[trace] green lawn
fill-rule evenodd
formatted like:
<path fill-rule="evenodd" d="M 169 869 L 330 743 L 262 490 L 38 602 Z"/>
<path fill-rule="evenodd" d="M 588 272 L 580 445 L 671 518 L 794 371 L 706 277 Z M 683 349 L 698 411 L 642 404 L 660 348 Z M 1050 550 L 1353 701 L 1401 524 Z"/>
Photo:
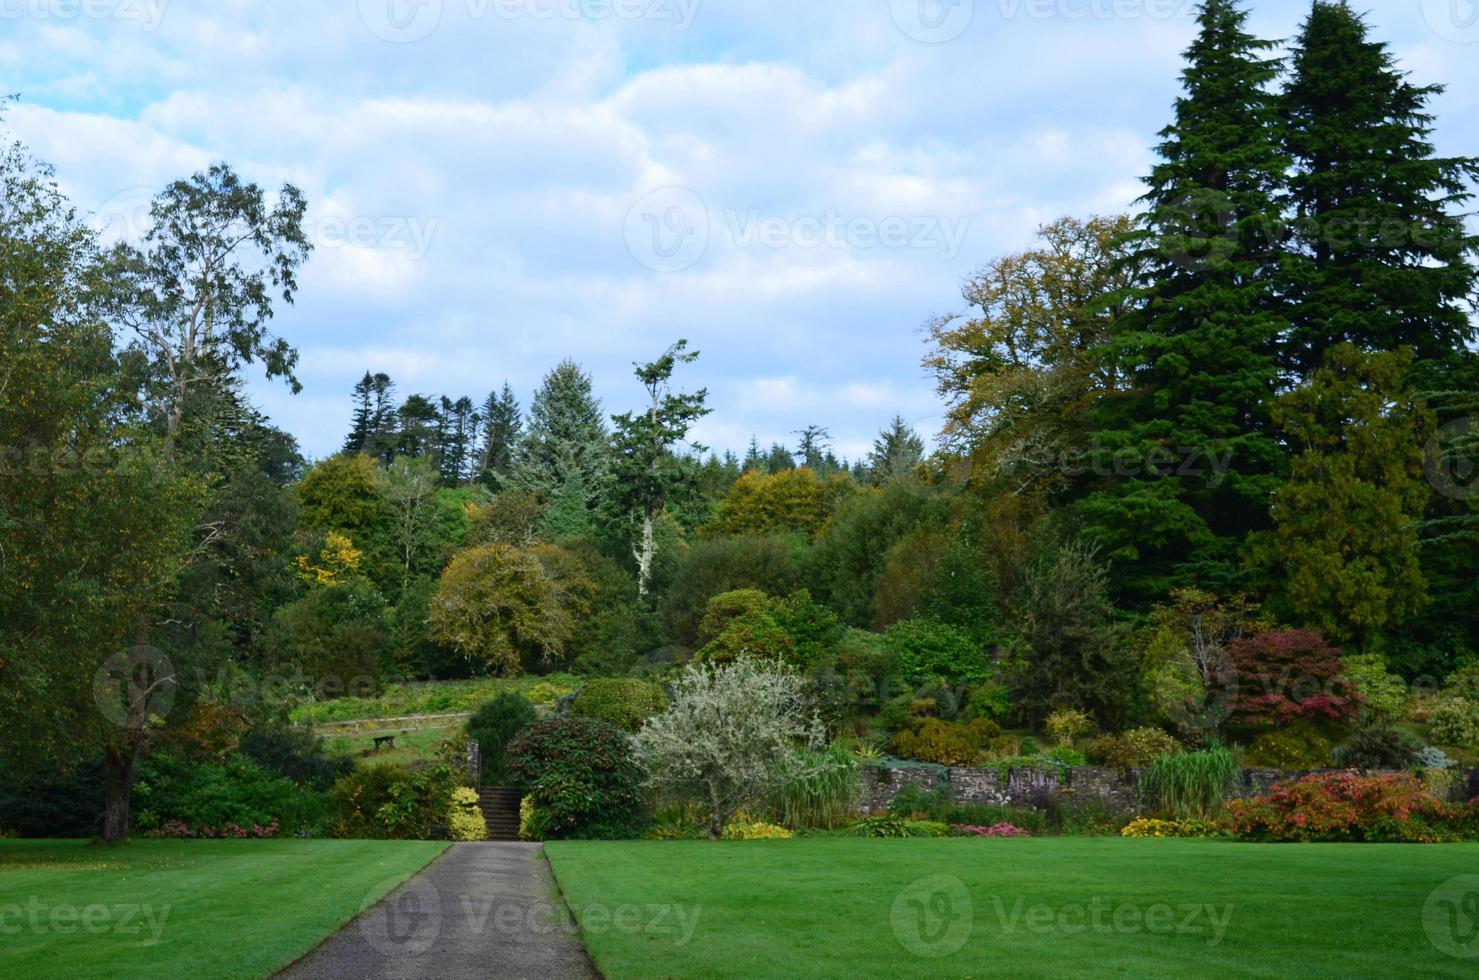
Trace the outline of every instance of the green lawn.
<path fill-rule="evenodd" d="M 1479 876 L 1428 897 L 1458 874 L 1479 875 L 1479 845 L 1267 845 L 1195 840 L 1126 840 L 1115 838 L 864 840 L 832 837 L 785 841 L 709 842 L 553 843 L 545 848 L 597 965 L 612 980 L 630 977 L 908 976 L 929 977 L 1201 976 L 1476 977 L 1479 959 L 1444 955 L 1429 938 L 1449 927 L 1444 899 L 1456 899 L 1459 951 L 1478 955 Z"/>
<path fill-rule="evenodd" d="M 126 848 L 112 849 L 65 841 L 0 841 L 0 976 L 42 980 L 46 978 L 226 978 L 266 976 L 300 956 L 445 849 L 442 843 L 278 840 L 252 841 L 180 841 L 140 840 Z"/>
<path fill-rule="evenodd" d="M 414 762 L 429 762 L 435 760 L 439 746 L 452 735 L 460 732 L 459 727 L 411 730 L 392 728 L 374 730 L 373 734 L 325 735 L 322 740 L 325 752 L 331 755 L 348 755 L 360 764 L 391 764 L 408 765 Z M 396 749 L 374 750 L 373 735 L 394 734 L 396 739 Z"/>

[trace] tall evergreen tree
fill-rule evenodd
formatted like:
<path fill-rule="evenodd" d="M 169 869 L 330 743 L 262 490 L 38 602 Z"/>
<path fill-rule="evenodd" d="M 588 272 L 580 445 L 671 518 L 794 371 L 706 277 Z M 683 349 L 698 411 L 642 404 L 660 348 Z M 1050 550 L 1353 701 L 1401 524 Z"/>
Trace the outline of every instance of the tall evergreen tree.
<path fill-rule="evenodd" d="M 364 448 L 365 452 L 388 463 L 393 456 L 399 432 L 399 415 L 395 400 L 395 384 L 388 375 L 382 372 L 373 375 L 373 405 L 370 428 Z"/>
<path fill-rule="evenodd" d="M 441 440 L 441 414 L 436 403 L 429 397 L 415 393 L 407 398 L 395 415 L 397 421 L 393 455 L 436 459 Z"/>
<path fill-rule="evenodd" d="M 1286 147 L 1295 167 L 1289 180 L 1293 241 L 1287 272 L 1292 327 L 1286 347 L 1286 363 L 1303 374 L 1321 366 L 1327 349 L 1346 341 L 1372 353 L 1410 346 L 1420 358 L 1443 357 L 1475 339 L 1470 305 L 1479 276 L 1473 261 L 1479 238 L 1467 232 L 1460 209 L 1472 197 L 1468 182 L 1479 177 L 1476 158 L 1439 158 L 1430 139 L 1432 119 L 1427 104 L 1443 87 L 1410 84 L 1384 45 L 1370 39 L 1365 21 L 1344 2 L 1316 0 L 1292 54 L 1292 74 L 1282 98 Z"/>
<path fill-rule="evenodd" d="M 463 483 L 473 462 L 472 451 L 479 417 L 470 398 L 464 395 L 454 401 L 443 395 L 441 399 L 440 479 L 444 485 L 455 486 Z"/>
<path fill-rule="evenodd" d="M 867 462 L 868 481 L 878 486 L 893 478 L 906 475 L 922 460 L 924 453 L 924 443 L 917 433 L 905 422 L 902 416 L 896 415 L 875 441 Z"/>
<path fill-rule="evenodd" d="M 753 434 L 740 468 L 745 472 L 749 472 L 766 468 L 766 458 L 761 452 L 757 438 Z"/>
<path fill-rule="evenodd" d="M 1149 177 L 1136 260 L 1150 271 L 1134 307 L 1116 322 L 1106 355 L 1117 360 L 1132 387 L 1101 402 L 1104 422 L 1096 437 L 1101 484 L 1081 505 L 1088 529 L 1119 569 L 1113 579 L 1128 599 L 1142 602 L 1183 583 L 1230 590 L 1238 574 L 1238 551 L 1246 533 L 1266 526 L 1269 495 L 1278 484 L 1281 450 L 1269 424 L 1267 404 L 1277 386 L 1276 342 L 1283 329 L 1274 298 L 1279 256 L 1279 189 L 1289 162 L 1280 145 L 1278 106 L 1266 89 L 1280 68 L 1266 53 L 1272 45 L 1245 32 L 1246 12 L 1236 0 L 1206 0 L 1199 10 L 1200 33 L 1189 49 L 1174 122 L 1162 132 L 1158 163 Z"/>
<path fill-rule="evenodd" d="M 483 427 L 479 467 L 481 480 L 494 486 L 509 473 L 522 426 L 521 409 L 510 385 L 505 381 L 500 392 L 490 392 L 480 412 Z"/>
<path fill-rule="evenodd" d="M 599 402 L 593 395 L 591 378 L 576 362 L 566 359 L 547 374 L 531 405 L 526 429 L 520 442 L 510 477 L 512 486 L 538 493 L 544 500 L 552 500 L 565 484 L 571 473 L 578 470 L 590 501 L 593 505 L 604 484 L 609 465 L 609 437 Z"/>
<path fill-rule="evenodd" d="M 355 386 L 353 394 L 355 406 L 352 416 L 351 428 L 342 449 L 345 454 L 354 454 L 364 451 L 371 434 L 374 417 L 374 378 L 367 370 L 364 376 Z"/>

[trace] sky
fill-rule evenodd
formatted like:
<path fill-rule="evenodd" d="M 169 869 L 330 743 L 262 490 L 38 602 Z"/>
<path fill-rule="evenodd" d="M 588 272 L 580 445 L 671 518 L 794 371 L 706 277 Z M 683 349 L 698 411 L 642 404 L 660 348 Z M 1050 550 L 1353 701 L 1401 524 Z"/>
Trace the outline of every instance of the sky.
<path fill-rule="evenodd" d="M 400 392 L 482 396 L 509 380 L 525 406 L 543 374 L 565 356 L 587 368 L 608 414 L 635 408 L 642 394 L 631 368 L 683 337 L 703 356 L 677 377 L 681 388 L 707 387 L 712 411 L 694 433 L 706 445 L 742 452 L 751 437 L 792 444 L 803 425 L 827 426 L 838 454 L 856 459 L 895 413 L 933 437 L 943 410 L 920 363 L 929 319 L 962 310 L 961 284 L 990 258 L 1029 246 L 1036 227 L 1058 217 L 1130 210 L 1179 87 L 1180 55 L 1195 31 L 1190 0 L 0 0 L 0 91 L 20 95 L 2 126 L 55 166 L 63 188 L 106 238 L 138 235 L 153 192 L 220 159 L 271 191 L 290 181 L 307 195 L 313 251 L 294 305 L 280 308 L 272 329 L 300 349 L 300 395 L 251 373 L 253 399 L 314 458 L 335 452 L 347 432 L 352 384 L 368 370 L 390 373 Z M 1440 152 L 1479 155 L 1479 0 L 1365 0 L 1370 22 L 1418 83 L 1449 86 L 1434 102 Z M 1251 0 L 1253 31 L 1274 40 L 1295 34 L 1308 0 Z"/>

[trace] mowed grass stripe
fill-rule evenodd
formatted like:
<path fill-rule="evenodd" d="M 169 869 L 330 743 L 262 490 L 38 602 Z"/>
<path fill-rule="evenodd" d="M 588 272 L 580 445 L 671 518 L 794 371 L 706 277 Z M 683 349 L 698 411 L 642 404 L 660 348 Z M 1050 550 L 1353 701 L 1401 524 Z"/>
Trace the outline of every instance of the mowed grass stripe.
<path fill-rule="evenodd" d="M 1216 841 L 1059 838 L 1012 840 L 868 840 L 830 837 L 786 841 L 557 843 L 546 846 L 553 869 L 577 916 L 598 911 L 583 933 L 598 967 L 609 977 L 901 976 L 1004 976 L 1473 977 L 1476 961 L 1447 957 L 1428 940 L 1423 921 L 1424 904 L 1432 890 L 1459 873 L 1479 874 L 1479 845 L 1260 845 Z M 964 944 L 951 950 L 945 925 L 961 911 L 926 918 L 923 928 L 944 938 L 919 950 L 904 943 L 917 937 L 920 911 L 909 899 L 926 899 L 939 890 L 909 891 L 911 884 L 937 874 L 960 881 L 971 907 Z M 651 928 L 652 913 L 644 913 L 643 928 L 617 928 L 612 917 L 623 907 L 681 909 L 699 919 L 686 943 L 668 914 L 664 928 Z M 1149 929 L 1143 917 L 1156 905 L 1174 910 L 1169 929 L 1159 917 Z M 1218 937 L 1207 907 L 1227 920 Z M 1034 908 L 1047 909 L 1052 921 L 1027 919 Z M 1103 930 L 1087 918 L 1097 900 Z"/>
<path fill-rule="evenodd" d="M 189 978 L 267 976 L 291 962 L 357 915 L 367 900 L 376 900 L 444 851 L 443 843 L 299 840 L 184 841 L 140 840 L 125 848 L 107 849 L 79 842 L 0 841 L 0 975 L 31 978 L 122 977 Z M 108 908 L 110 928 L 87 930 L 76 922 L 68 934 L 51 928 L 51 910 L 85 909 Z M 132 924 L 143 924 L 137 935 L 117 931 L 125 909 L 148 905 L 158 915 L 168 910 L 157 944 L 150 942 L 150 926 L 137 914 Z M 32 926 L 31 908 L 41 908 L 41 929 Z M 18 906 L 24 912 L 18 921 L 4 911 Z"/>

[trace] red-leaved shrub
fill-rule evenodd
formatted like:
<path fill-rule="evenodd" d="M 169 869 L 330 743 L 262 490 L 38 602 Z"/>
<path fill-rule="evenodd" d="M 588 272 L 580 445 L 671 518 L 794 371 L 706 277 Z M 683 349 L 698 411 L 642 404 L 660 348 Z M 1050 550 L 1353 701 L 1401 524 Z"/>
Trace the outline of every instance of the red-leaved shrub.
<path fill-rule="evenodd" d="M 1259 634 L 1230 643 L 1227 650 L 1236 675 L 1236 699 L 1232 711 L 1233 720 L 1256 726 L 1278 726 L 1304 719 L 1340 720 L 1356 714 L 1362 701 L 1349 680 L 1342 676 L 1341 649 L 1329 645 L 1320 631 L 1289 630 Z"/>
<path fill-rule="evenodd" d="M 1416 775 L 1401 773 L 1364 777 L 1350 772 L 1318 774 L 1275 786 L 1266 796 L 1228 803 L 1226 810 L 1231 829 L 1239 836 L 1257 841 L 1380 842 L 1426 843 L 1460 840 L 1472 837 L 1479 828 L 1479 811 L 1474 805 L 1460 806 L 1443 803 L 1428 792 Z"/>

